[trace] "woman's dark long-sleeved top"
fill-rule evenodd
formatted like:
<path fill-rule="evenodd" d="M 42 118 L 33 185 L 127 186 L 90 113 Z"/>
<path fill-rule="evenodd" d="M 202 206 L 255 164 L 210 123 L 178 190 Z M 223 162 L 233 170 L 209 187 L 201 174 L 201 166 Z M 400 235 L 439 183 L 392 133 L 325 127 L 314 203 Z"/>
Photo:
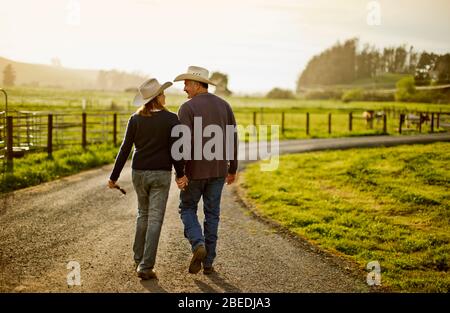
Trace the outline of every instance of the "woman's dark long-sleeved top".
<path fill-rule="evenodd" d="M 162 110 L 156 112 L 152 112 L 152 116 L 143 116 L 135 113 L 129 119 L 124 139 L 117 156 L 113 170 L 110 176 L 110 180 L 117 181 L 134 144 L 135 147 L 132 160 L 132 168 L 139 170 L 164 170 L 171 171 L 173 164 L 178 178 L 184 176 L 184 160 L 176 161 L 171 157 L 171 148 L 173 143 L 179 138 L 171 137 L 171 131 L 174 126 L 180 124 L 177 115 L 168 111 Z"/>

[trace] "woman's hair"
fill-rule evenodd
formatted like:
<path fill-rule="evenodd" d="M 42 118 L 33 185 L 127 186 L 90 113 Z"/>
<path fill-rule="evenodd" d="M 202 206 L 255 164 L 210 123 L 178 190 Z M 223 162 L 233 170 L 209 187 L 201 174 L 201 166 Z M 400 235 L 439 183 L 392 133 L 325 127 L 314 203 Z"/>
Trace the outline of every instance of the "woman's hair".
<path fill-rule="evenodd" d="M 147 116 L 151 116 L 152 114 L 151 110 L 166 110 L 166 109 L 158 100 L 158 96 L 157 96 L 145 104 L 140 107 L 136 112 L 138 115 Z"/>

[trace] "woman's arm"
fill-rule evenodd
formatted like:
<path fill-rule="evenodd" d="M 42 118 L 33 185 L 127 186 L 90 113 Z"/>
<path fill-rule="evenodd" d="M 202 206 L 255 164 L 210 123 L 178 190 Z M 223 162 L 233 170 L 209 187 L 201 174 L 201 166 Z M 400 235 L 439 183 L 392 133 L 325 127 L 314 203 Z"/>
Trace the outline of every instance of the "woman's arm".
<path fill-rule="evenodd" d="M 131 116 L 128 122 L 126 131 L 124 139 L 122 143 L 118 154 L 116 158 L 114 167 L 112 172 L 110 176 L 110 180 L 114 182 L 117 181 L 131 151 L 133 145 L 137 127 L 136 126 L 136 120 Z"/>

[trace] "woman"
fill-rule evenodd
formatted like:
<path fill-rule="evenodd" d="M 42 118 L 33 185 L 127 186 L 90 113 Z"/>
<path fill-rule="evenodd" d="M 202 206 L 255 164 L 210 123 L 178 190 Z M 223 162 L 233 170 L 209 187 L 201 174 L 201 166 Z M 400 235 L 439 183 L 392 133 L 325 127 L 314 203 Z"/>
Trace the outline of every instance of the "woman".
<path fill-rule="evenodd" d="M 133 246 L 134 256 L 138 277 L 145 279 L 157 278 L 154 270 L 157 248 L 166 207 L 171 180 L 172 164 L 176 172 L 178 186 L 182 187 L 187 181 L 184 171 L 184 162 L 174 160 L 171 156 L 171 147 L 176 138 L 171 138 L 171 131 L 174 126 L 179 124 L 177 115 L 166 110 L 164 90 L 171 86 L 170 81 L 160 85 L 156 79 L 152 78 L 144 82 L 138 89 L 138 93 L 134 99 L 134 104 L 141 107 L 129 119 L 125 135 L 108 184 L 109 188 L 117 188 L 116 183 L 133 146 L 135 146 L 132 162 L 132 182 L 138 198 L 138 215 L 136 225 L 135 241 Z"/>

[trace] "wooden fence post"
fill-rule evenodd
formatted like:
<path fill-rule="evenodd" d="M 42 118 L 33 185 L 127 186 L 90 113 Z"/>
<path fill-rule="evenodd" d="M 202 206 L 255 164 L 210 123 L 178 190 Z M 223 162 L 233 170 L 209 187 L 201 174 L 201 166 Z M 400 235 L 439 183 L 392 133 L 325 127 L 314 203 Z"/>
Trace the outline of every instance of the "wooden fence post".
<path fill-rule="evenodd" d="M 328 116 L 328 133 L 331 134 L 331 126 L 332 120 L 331 122 L 332 118 L 332 113 L 329 113 Z"/>
<path fill-rule="evenodd" d="M 399 125 L 399 134 L 403 133 L 402 132 L 402 126 L 404 119 L 404 114 L 400 114 Z"/>
<path fill-rule="evenodd" d="M 438 130 L 440 126 L 440 113 L 437 113 L 437 121 L 436 126 Z"/>
<path fill-rule="evenodd" d="M 87 118 L 86 113 L 83 112 L 82 115 L 82 145 L 83 149 L 85 149 L 87 145 L 87 140 L 86 136 L 87 134 L 86 132 L 87 128 L 87 124 L 86 122 Z"/>
<path fill-rule="evenodd" d="M 387 134 L 387 115 L 385 114 L 383 114 L 383 133 L 386 134 Z"/>
<path fill-rule="evenodd" d="M 54 115 L 50 114 L 48 116 L 48 122 L 47 141 L 47 147 L 48 157 L 50 158 L 52 157 L 53 145 L 52 139 L 53 125 L 53 116 Z"/>
<path fill-rule="evenodd" d="M 419 113 L 419 133 L 421 133 L 422 129 L 422 115 L 423 114 Z"/>
<path fill-rule="evenodd" d="M 114 113 L 113 118 L 113 143 L 115 147 L 117 144 L 117 113 Z"/>
<path fill-rule="evenodd" d="M 351 133 L 352 129 L 352 121 L 353 117 L 352 116 L 352 112 L 350 112 L 349 115 L 349 130 Z"/>
<path fill-rule="evenodd" d="M 7 116 L 7 126 L 6 124 L 7 130 L 7 151 L 6 149 L 7 155 L 6 154 L 7 159 L 7 171 L 12 173 L 13 169 L 13 117 L 11 116 Z"/>
<path fill-rule="evenodd" d="M 257 112 L 253 112 L 253 125 L 256 126 L 256 116 Z"/>
<path fill-rule="evenodd" d="M 309 112 L 307 112 L 306 115 L 306 135 L 309 135 L 310 119 Z"/>
<path fill-rule="evenodd" d="M 285 127 L 285 113 L 283 110 L 281 118 L 281 126 L 282 134 L 284 137 Z"/>
<path fill-rule="evenodd" d="M 431 132 L 434 132 L 434 113 L 431 113 Z"/>

